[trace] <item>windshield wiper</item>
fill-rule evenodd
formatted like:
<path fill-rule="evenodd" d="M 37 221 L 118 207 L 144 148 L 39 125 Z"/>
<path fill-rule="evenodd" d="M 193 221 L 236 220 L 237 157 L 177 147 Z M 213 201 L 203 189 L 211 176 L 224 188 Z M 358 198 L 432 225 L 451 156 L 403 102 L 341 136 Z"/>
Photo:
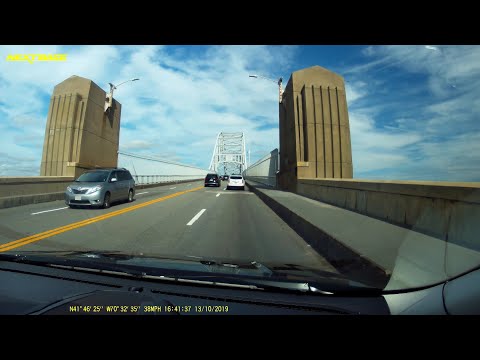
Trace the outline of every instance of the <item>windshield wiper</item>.
<path fill-rule="evenodd" d="M 15 253 L 12 254 L 8 253 L 0 253 L 0 261 L 19 262 L 26 260 L 26 255 L 19 254 Z"/>
<path fill-rule="evenodd" d="M 159 283 L 171 283 L 194 286 L 212 286 L 243 290 L 270 291 L 277 291 L 287 292 L 300 291 L 304 293 L 323 294 L 332 294 L 330 293 L 321 291 L 307 283 L 281 282 L 270 280 L 234 278 L 230 276 L 214 275 L 189 275 L 180 277 L 168 275 L 155 275 L 136 270 L 124 265 L 117 266 L 116 269 L 94 268 L 90 266 L 81 264 L 81 261 L 66 259 L 65 264 L 57 264 L 52 261 L 30 258 L 26 255 L 12 254 L 0 254 L 0 261 L 9 261 L 35 265 L 40 265 L 54 268 L 108 276 L 139 279 Z M 240 296 L 236 300 L 244 303 L 263 304 L 273 306 L 282 306 L 328 311 L 329 313 L 348 314 L 355 314 L 352 311 L 325 304 L 304 304 L 290 303 L 288 299 L 281 301 L 276 300 L 272 298 L 269 300 L 258 298 L 247 298 Z M 167 288 L 157 288 L 151 292 L 162 294 L 172 294 L 182 296 L 184 288 L 180 294 Z M 65 299 L 56 305 L 66 303 Z M 110 267 L 115 264 L 108 264 L 104 267 Z M 223 264 L 229 266 L 236 264 Z M 203 298 L 204 295 L 197 295 Z M 47 307 L 52 308 L 51 304 Z"/>
<path fill-rule="evenodd" d="M 348 295 L 354 294 L 359 296 L 372 295 L 379 295 L 383 292 L 379 289 L 350 286 L 346 284 L 324 283 L 320 280 L 319 281 L 308 279 L 304 280 L 297 280 L 285 279 L 277 277 L 272 270 L 260 263 L 254 261 L 241 264 L 219 262 L 212 260 L 202 259 L 197 261 L 207 266 L 246 269 L 250 268 L 262 270 L 264 277 L 223 273 L 212 271 L 208 272 L 179 270 L 162 268 L 149 268 L 133 265 L 92 261 L 91 257 L 53 259 L 48 256 L 38 255 L 10 254 L 0 253 L 0 260 L 38 265 L 99 274 L 104 275 L 118 276 L 155 281 L 177 282 L 177 283 L 241 288 L 255 290 L 295 292 L 325 295 Z M 94 263 L 98 267 L 93 267 Z"/>
<path fill-rule="evenodd" d="M 47 264 L 48 266 L 70 270 L 96 273 L 102 275 L 109 275 L 127 277 L 145 280 L 164 282 L 171 282 L 194 285 L 201 285 L 225 287 L 246 289 L 253 290 L 310 293 L 321 295 L 340 295 L 343 293 L 361 295 L 379 295 L 380 291 L 376 290 L 359 288 L 352 291 L 351 290 L 334 292 L 321 289 L 322 284 L 311 283 L 309 282 L 285 281 L 271 279 L 235 277 L 223 274 L 192 274 L 183 276 L 161 275 L 148 274 L 142 271 L 137 271 L 121 265 L 117 265 L 115 269 L 100 269 L 83 266 L 52 264 Z"/>
<path fill-rule="evenodd" d="M 274 280 L 248 279 L 235 278 L 227 275 L 188 275 L 185 277 L 181 277 L 166 275 L 154 275 L 139 271 L 135 271 L 129 268 L 127 269 L 123 266 L 117 266 L 117 269 L 113 270 L 93 268 L 83 266 L 52 264 L 44 264 L 52 267 L 80 271 L 91 272 L 100 274 L 109 275 L 132 277 L 139 279 L 162 281 L 173 282 L 196 285 L 208 285 L 241 288 L 255 290 L 284 290 L 306 292 L 310 292 L 327 295 L 333 295 L 333 292 L 323 291 L 306 283 L 300 282 L 287 282 Z"/>

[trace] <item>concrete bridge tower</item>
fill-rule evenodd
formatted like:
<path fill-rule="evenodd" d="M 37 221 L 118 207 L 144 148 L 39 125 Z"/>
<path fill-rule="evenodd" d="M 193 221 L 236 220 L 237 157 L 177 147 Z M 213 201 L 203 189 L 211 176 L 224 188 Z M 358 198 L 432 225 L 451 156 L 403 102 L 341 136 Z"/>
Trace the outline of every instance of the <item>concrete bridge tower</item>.
<path fill-rule="evenodd" d="M 98 167 L 117 167 L 121 109 L 121 104 L 113 100 L 111 109 L 105 113 L 106 92 L 91 80 L 77 76 L 72 76 L 55 86 L 50 102 L 45 135 L 40 176 L 72 176 L 76 177 L 86 170 Z"/>
<path fill-rule="evenodd" d="M 314 66 L 299 71 L 293 72 L 288 82 L 279 105 L 280 161 L 280 171 L 278 175 L 278 183 L 281 189 L 296 191 L 296 180 L 308 178 L 314 179 L 325 178 L 353 178 L 352 154 L 348 113 L 344 81 L 341 76 L 319 66 Z"/>

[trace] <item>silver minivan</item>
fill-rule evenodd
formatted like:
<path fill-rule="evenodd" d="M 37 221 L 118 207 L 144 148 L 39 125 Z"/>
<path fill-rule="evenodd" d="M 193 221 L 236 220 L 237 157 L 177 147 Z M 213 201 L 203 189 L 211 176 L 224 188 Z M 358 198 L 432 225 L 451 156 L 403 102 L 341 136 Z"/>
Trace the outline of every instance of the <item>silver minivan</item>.
<path fill-rule="evenodd" d="M 79 176 L 73 183 L 68 186 L 65 192 L 65 203 L 72 208 L 79 205 L 86 206 L 94 206 L 98 207 L 109 208 L 112 202 L 119 201 L 125 201 L 132 202 L 135 194 L 135 182 L 129 171 L 124 168 L 116 168 L 112 169 L 97 169 L 88 171 Z"/>

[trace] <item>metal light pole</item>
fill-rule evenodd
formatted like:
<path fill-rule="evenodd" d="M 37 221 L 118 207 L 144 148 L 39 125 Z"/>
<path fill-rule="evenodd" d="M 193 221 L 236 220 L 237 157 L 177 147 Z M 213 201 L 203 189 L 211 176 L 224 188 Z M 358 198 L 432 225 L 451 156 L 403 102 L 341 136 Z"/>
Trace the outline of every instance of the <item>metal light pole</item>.
<path fill-rule="evenodd" d="M 264 76 L 255 74 L 252 74 L 248 76 L 254 78 L 261 78 L 277 83 L 279 92 L 279 104 L 283 104 L 284 110 L 286 107 L 285 103 L 283 103 L 283 91 L 282 86 L 283 78 L 281 77 L 277 80 L 272 79 Z M 249 164 L 250 162 L 250 148 L 249 150 Z"/>
<path fill-rule="evenodd" d="M 278 84 L 279 94 L 279 103 L 282 103 L 283 93 L 282 86 L 283 78 L 281 77 L 277 80 L 272 79 L 261 75 L 251 74 L 253 75 L 249 75 L 249 77 L 256 78 L 262 78 L 267 80 L 272 81 Z"/>
<path fill-rule="evenodd" d="M 110 87 L 110 91 L 106 101 L 105 104 L 104 112 L 106 112 L 111 108 L 113 101 L 113 91 L 119 87 L 119 86 L 128 82 L 131 82 L 139 80 L 139 78 L 133 78 L 128 80 L 127 80 L 117 85 L 115 85 L 111 83 L 109 83 Z"/>

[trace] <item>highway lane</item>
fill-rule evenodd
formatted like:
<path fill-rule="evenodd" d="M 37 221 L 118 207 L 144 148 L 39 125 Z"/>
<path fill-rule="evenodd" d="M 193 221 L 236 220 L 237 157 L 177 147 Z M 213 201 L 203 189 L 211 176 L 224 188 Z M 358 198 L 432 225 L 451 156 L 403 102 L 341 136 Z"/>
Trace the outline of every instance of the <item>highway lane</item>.
<path fill-rule="evenodd" d="M 119 251 L 131 254 L 217 258 L 270 263 L 291 263 L 312 266 L 323 270 L 335 272 L 334 268 L 314 250 L 255 195 L 248 191 L 225 190 L 225 181 L 220 188 L 204 188 L 201 181 L 191 183 L 137 190 L 136 201 L 113 206 L 109 209 L 62 209 L 66 205 L 61 201 L 30 205 L 0 210 L 0 251 L 23 251 L 80 250 Z"/>
<path fill-rule="evenodd" d="M 201 186 L 203 182 L 189 183 L 173 184 L 144 189 L 137 189 L 134 202 L 130 203 L 120 203 L 112 204 L 112 208 L 106 209 L 84 208 L 71 209 L 66 206 L 63 200 L 51 202 L 32 204 L 10 208 L 0 209 L 0 246 L 10 241 L 68 224 L 93 218 L 103 214 L 109 213 L 135 205 L 140 204 L 159 197 L 168 195 L 191 189 L 193 187 Z"/>

